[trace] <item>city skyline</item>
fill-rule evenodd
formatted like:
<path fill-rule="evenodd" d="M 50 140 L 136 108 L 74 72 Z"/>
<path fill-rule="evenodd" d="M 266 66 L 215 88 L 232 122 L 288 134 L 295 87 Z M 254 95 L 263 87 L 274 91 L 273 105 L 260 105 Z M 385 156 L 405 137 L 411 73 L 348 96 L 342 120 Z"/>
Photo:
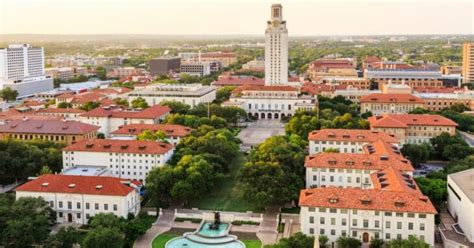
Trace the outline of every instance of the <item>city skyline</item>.
<path fill-rule="evenodd" d="M 248 0 L 209 1 L 200 1 L 199 6 L 190 0 L 162 0 L 158 1 L 142 0 L 135 1 L 117 0 L 106 0 L 99 3 L 87 0 L 83 1 L 73 0 L 64 1 L 52 0 L 21 0 L 17 1 L 5 0 L 0 3 L 0 34 L 148 34 L 171 35 L 263 35 L 262 31 L 265 27 L 266 16 L 261 14 L 268 12 L 268 6 L 273 3 L 280 3 L 284 5 L 285 19 L 291 19 L 288 26 L 290 36 L 351 35 L 398 35 L 451 34 L 474 34 L 474 4 L 470 1 L 457 0 L 453 2 L 444 0 L 430 1 L 423 0 L 414 2 L 403 0 L 386 1 L 382 2 L 349 0 L 332 2 L 300 0 L 272 1 L 267 0 L 256 3 Z M 23 18 L 18 18 L 18 13 L 22 13 Z M 33 20 L 36 25 L 29 25 Z"/>

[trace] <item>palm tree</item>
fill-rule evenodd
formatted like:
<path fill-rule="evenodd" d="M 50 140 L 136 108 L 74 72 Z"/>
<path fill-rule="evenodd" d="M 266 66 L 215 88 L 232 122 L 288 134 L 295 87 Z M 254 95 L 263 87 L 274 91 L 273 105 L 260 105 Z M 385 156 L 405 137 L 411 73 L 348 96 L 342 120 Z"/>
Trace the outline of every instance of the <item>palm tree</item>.
<path fill-rule="evenodd" d="M 369 248 L 382 248 L 384 244 L 384 241 L 381 239 L 376 238 L 372 238 L 370 241 L 369 246 Z"/>
<path fill-rule="evenodd" d="M 328 240 L 329 240 L 327 236 L 324 235 L 320 235 L 319 238 L 319 244 L 320 248 L 323 248 L 327 246 L 327 244 Z"/>

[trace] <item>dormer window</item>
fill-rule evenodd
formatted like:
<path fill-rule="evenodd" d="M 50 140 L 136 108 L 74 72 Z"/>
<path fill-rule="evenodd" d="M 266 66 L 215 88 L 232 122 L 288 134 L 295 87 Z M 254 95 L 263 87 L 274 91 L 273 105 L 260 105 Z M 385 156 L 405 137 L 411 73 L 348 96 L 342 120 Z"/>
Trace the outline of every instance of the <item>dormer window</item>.
<path fill-rule="evenodd" d="M 338 198 L 334 197 L 332 198 L 330 198 L 329 201 L 331 203 L 337 203 L 338 202 Z"/>
<path fill-rule="evenodd" d="M 337 163 L 337 161 L 335 160 L 330 160 L 327 162 L 331 165 L 336 165 Z"/>
<path fill-rule="evenodd" d="M 396 207 L 404 207 L 405 206 L 405 202 L 400 201 L 396 201 L 395 204 Z"/>

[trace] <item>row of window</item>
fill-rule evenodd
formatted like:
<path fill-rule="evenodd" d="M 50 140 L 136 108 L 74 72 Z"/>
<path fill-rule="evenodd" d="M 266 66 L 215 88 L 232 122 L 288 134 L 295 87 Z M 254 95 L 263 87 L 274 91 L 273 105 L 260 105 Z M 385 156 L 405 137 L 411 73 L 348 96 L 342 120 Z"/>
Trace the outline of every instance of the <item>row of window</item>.
<path fill-rule="evenodd" d="M 65 204 L 67 204 L 67 208 L 64 209 L 67 209 L 72 210 L 73 208 L 73 202 L 69 201 Z M 103 203 L 103 210 L 108 211 L 109 209 L 109 204 L 105 203 L 104 205 Z M 63 201 L 58 201 L 58 209 L 63 209 Z M 94 205 L 94 209 L 96 210 L 100 210 L 100 205 L 99 203 L 95 203 Z M 112 204 L 112 207 L 113 211 L 117 211 L 118 209 L 118 208 L 117 204 Z M 81 209 L 81 202 L 76 202 L 76 208 L 74 209 Z M 85 205 L 85 209 L 88 210 L 90 209 L 90 203 L 86 202 Z M 54 201 L 49 201 L 49 204 L 51 208 L 54 208 Z"/>
<path fill-rule="evenodd" d="M 347 209 L 340 209 L 332 208 L 318 207 L 320 208 L 313 207 L 309 207 L 308 210 L 310 212 L 315 212 L 326 213 L 328 209 L 329 214 L 330 213 L 338 213 L 347 214 L 349 210 Z M 387 211 L 383 212 L 384 216 L 389 217 L 395 216 L 396 217 L 404 217 L 405 213 L 401 212 L 392 212 Z M 416 214 L 414 213 L 407 213 L 406 212 L 406 217 L 411 218 L 415 218 Z M 353 215 L 357 215 L 358 211 L 357 209 L 352 209 L 351 212 Z M 374 215 L 376 216 L 380 216 L 381 212 L 382 211 L 374 211 Z M 420 218 L 426 218 L 426 214 L 421 214 L 421 213 L 417 215 Z"/>
<path fill-rule="evenodd" d="M 323 235 L 329 235 L 334 237 L 338 237 L 339 236 L 336 231 L 335 229 L 330 229 L 330 233 L 326 233 L 325 229 L 320 229 L 320 234 Z M 385 239 L 387 240 L 391 240 L 392 238 L 391 233 L 386 233 L 385 235 Z M 352 231 L 352 237 L 357 238 L 359 233 L 358 231 Z M 380 238 L 380 234 L 379 232 L 375 232 L 374 235 L 374 237 L 378 239 Z M 347 236 L 347 234 L 346 230 L 341 230 L 341 236 Z M 311 234 L 315 234 L 314 228 L 309 228 L 309 233 Z M 396 238 L 398 239 L 402 239 L 402 234 L 396 234 Z M 419 239 L 424 240 L 425 240 L 425 236 L 423 235 L 419 235 Z"/>
<path fill-rule="evenodd" d="M 369 228 L 369 220 L 365 219 L 362 222 L 362 227 L 365 228 Z M 396 229 L 403 229 L 403 222 L 397 220 L 396 225 Z M 380 221 L 376 219 L 373 223 L 373 228 L 380 228 Z M 408 222 L 407 225 L 408 230 L 414 230 L 414 223 L 412 222 Z M 320 217 L 319 224 L 324 225 L 326 224 L 326 218 L 324 217 Z M 352 219 L 352 227 L 358 227 L 358 219 Z M 343 226 L 347 226 L 347 222 L 346 218 L 341 218 L 341 222 L 339 223 Z M 385 222 L 385 226 L 386 230 L 391 228 L 391 223 L 393 222 L 387 221 Z M 419 230 L 421 231 L 425 231 L 425 224 L 420 222 L 419 226 Z M 328 218 L 330 219 L 329 224 L 332 225 L 336 225 L 336 218 Z M 309 223 L 314 225 L 315 221 L 315 220 L 313 216 L 309 216 Z"/>

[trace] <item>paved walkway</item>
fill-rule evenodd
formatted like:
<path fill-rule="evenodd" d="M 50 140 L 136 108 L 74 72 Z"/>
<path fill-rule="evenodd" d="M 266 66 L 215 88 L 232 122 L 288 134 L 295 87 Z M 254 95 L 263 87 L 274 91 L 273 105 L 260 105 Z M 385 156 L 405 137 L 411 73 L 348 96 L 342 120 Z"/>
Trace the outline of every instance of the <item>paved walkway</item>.
<path fill-rule="evenodd" d="M 150 248 L 152 244 L 153 239 L 160 234 L 161 234 L 170 230 L 173 224 L 175 216 L 174 215 L 174 209 L 164 209 L 163 213 L 148 231 L 143 235 L 136 240 L 134 244 L 134 248 Z"/>
<path fill-rule="evenodd" d="M 242 142 L 241 147 L 240 147 L 242 151 L 247 151 L 251 149 L 251 147 L 259 144 L 266 140 L 266 139 L 276 135 L 280 135 L 284 134 L 284 125 L 277 120 L 259 120 L 256 122 L 249 123 L 247 127 L 243 129 L 239 132 L 238 137 Z"/>
<path fill-rule="evenodd" d="M 279 209 L 277 208 L 270 208 L 265 212 L 263 216 L 263 220 L 257 233 L 257 237 L 262 241 L 263 246 L 268 245 L 274 244 L 277 242 L 278 234 L 277 227 L 278 229 L 278 220 L 277 218 L 279 213 Z"/>

